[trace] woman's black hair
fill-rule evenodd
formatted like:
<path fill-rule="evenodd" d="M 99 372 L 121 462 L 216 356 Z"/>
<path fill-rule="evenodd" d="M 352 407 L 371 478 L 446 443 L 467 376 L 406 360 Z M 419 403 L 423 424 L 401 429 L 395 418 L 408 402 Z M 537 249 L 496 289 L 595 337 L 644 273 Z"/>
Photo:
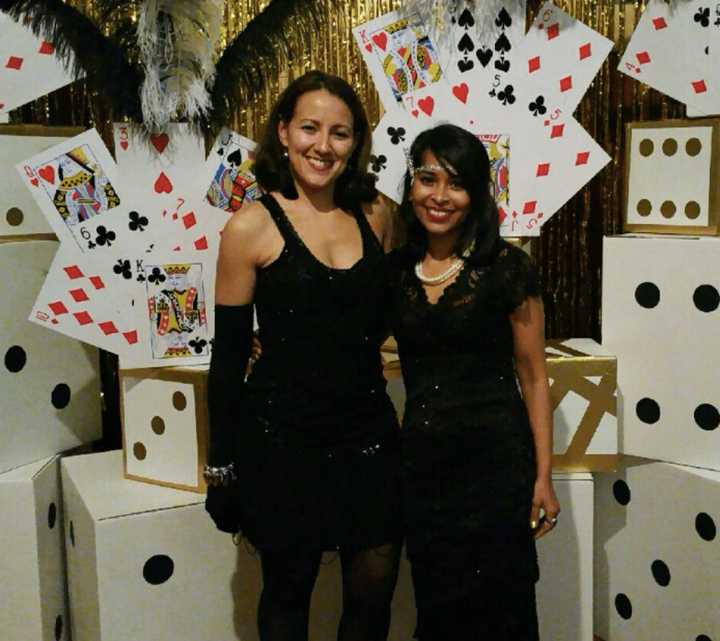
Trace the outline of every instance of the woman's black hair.
<path fill-rule="evenodd" d="M 480 265 L 492 262 L 500 248 L 499 222 L 497 208 L 490 187 L 490 163 L 483 143 L 474 135 L 462 128 L 451 124 L 442 124 L 419 134 L 412 144 L 409 153 L 413 167 L 421 167 L 424 152 L 431 151 L 443 167 L 460 182 L 470 196 L 470 210 L 462 225 L 454 250 L 456 256 L 460 256 L 475 243 L 467 259 L 472 264 Z M 407 249 L 415 260 L 422 260 L 427 248 L 427 234 L 414 212 L 410 196 L 412 176 L 409 170 L 405 175 L 404 192 L 400 212 L 407 226 Z"/>
<path fill-rule="evenodd" d="M 325 90 L 342 100 L 348 106 L 353 118 L 353 134 L 356 145 L 344 171 L 337 179 L 334 189 L 334 202 L 343 209 L 354 209 L 359 202 L 372 202 L 376 197 L 375 176 L 367 171 L 371 144 L 371 133 L 367 117 L 357 94 L 345 80 L 318 70 L 312 70 L 291 82 L 278 98 L 267 121 L 255 158 L 255 175 L 260 186 L 266 191 L 280 191 L 286 198 L 294 199 L 298 196 L 287 158 L 283 156 L 285 149 L 278 136 L 278 126 L 280 122 L 288 123 L 292 118 L 298 99 L 304 94 L 312 91 Z"/>

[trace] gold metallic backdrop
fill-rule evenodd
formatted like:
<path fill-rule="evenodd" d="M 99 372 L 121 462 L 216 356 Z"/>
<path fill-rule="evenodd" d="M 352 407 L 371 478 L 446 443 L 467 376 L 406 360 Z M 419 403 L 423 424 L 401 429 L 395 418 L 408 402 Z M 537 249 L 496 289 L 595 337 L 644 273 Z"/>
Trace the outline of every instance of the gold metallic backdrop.
<path fill-rule="evenodd" d="M 684 106 L 617 71 L 618 61 L 642 12 L 645 2 L 622 2 L 615 0 L 555 0 L 558 6 L 615 42 L 614 48 L 577 110 L 576 117 L 612 157 L 612 162 L 543 227 L 541 238 L 534 242 L 533 252 L 544 280 L 548 337 L 600 337 L 600 321 L 602 236 L 621 233 L 622 206 L 622 182 L 625 174 L 624 161 L 625 123 L 639 120 L 655 120 L 684 116 Z M 348 0 L 342 12 L 326 10 L 324 24 L 310 44 L 297 41 L 296 57 L 282 76 L 267 78 L 267 89 L 238 114 L 231 125 L 244 135 L 257 140 L 273 100 L 288 81 L 312 68 L 320 68 L 347 79 L 362 98 L 373 126 L 379 120 L 380 105 L 376 91 L 352 38 L 352 27 L 397 8 L 401 0 Z M 106 113 L 80 82 L 14 112 L 11 121 L 42 124 L 96 126 L 108 141 L 112 114 Z M 268 3 L 263 0 L 227 0 L 222 46 Z M 94 0 L 68 0 L 68 3 L 94 16 Z M 528 0 L 528 20 L 532 20 L 541 4 L 540 0 Z"/>

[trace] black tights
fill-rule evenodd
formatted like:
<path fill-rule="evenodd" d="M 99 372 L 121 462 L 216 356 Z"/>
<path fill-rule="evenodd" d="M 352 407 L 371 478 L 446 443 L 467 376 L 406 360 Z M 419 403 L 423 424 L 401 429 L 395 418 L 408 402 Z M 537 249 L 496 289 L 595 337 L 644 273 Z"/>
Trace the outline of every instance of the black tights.
<path fill-rule="evenodd" d="M 390 606 L 398 574 L 400 545 L 389 543 L 372 549 L 354 550 L 345 549 L 340 552 L 343 580 L 343 611 L 338 632 L 338 641 L 386 641 L 390 622 Z M 258 610 L 258 622 L 260 641 L 308 641 L 308 620 L 310 600 L 321 560 L 321 553 L 310 553 L 294 550 L 265 549 L 261 553 L 263 580 L 263 587 Z"/>

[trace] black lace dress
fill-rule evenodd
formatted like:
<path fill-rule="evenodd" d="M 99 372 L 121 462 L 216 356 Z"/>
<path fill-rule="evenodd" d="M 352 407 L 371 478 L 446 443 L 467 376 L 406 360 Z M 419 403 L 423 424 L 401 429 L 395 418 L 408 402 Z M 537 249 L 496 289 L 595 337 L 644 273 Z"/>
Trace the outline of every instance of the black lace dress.
<path fill-rule="evenodd" d="M 517 641 L 536 638 L 534 584 L 538 577 L 535 545 L 528 525 L 536 471 L 533 438 L 514 372 L 512 331 L 508 315 L 528 296 L 539 294 L 538 277 L 526 254 L 504 242 L 494 262 L 486 267 L 465 266 L 454 282 L 447 287 L 436 304 L 429 304 L 424 288 L 414 273 L 414 264 L 404 249 L 393 253 L 388 260 L 392 290 L 389 314 L 397 341 L 407 395 L 402 434 L 407 553 L 412 565 L 419 619 L 420 639 L 437 637 L 423 634 L 424 624 L 430 629 L 430 620 L 438 616 L 453 619 L 444 623 L 447 637 L 510 639 Z M 474 609 L 473 621 L 468 622 L 468 606 Z"/>
<path fill-rule="evenodd" d="M 268 194 L 260 200 L 271 215 L 284 240 L 284 250 L 276 260 L 258 272 L 254 298 L 263 352 L 246 382 L 241 400 L 243 421 L 236 437 L 240 520 L 243 535 L 256 547 L 298 545 L 311 549 L 333 549 L 339 546 L 372 547 L 401 537 L 398 427 L 395 413 L 385 389 L 379 347 L 384 337 L 383 301 L 384 291 L 383 251 L 364 214 L 354 212 L 362 237 L 363 257 L 350 269 L 334 269 L 323 264 L 308 250 L 275 199 Z"/>

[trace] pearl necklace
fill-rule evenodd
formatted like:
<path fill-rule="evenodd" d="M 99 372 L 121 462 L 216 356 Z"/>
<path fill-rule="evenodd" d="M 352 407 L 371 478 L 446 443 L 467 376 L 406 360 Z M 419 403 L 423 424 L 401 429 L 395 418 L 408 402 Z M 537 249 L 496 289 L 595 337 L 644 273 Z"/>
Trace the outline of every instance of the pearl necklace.
<path fill-rule="evenodd" d="M 423 283 L 429 285 L 435 285 L 440 284 L 451 278 L 462 268 L 464 261 L 462 258 L 457 258 L 448 268 L 448 269 L 435 277 L 426 277 L 422 271 L 422 260 L 416 263 L 415 268 L 415 273 L 418 279 Z"/>

